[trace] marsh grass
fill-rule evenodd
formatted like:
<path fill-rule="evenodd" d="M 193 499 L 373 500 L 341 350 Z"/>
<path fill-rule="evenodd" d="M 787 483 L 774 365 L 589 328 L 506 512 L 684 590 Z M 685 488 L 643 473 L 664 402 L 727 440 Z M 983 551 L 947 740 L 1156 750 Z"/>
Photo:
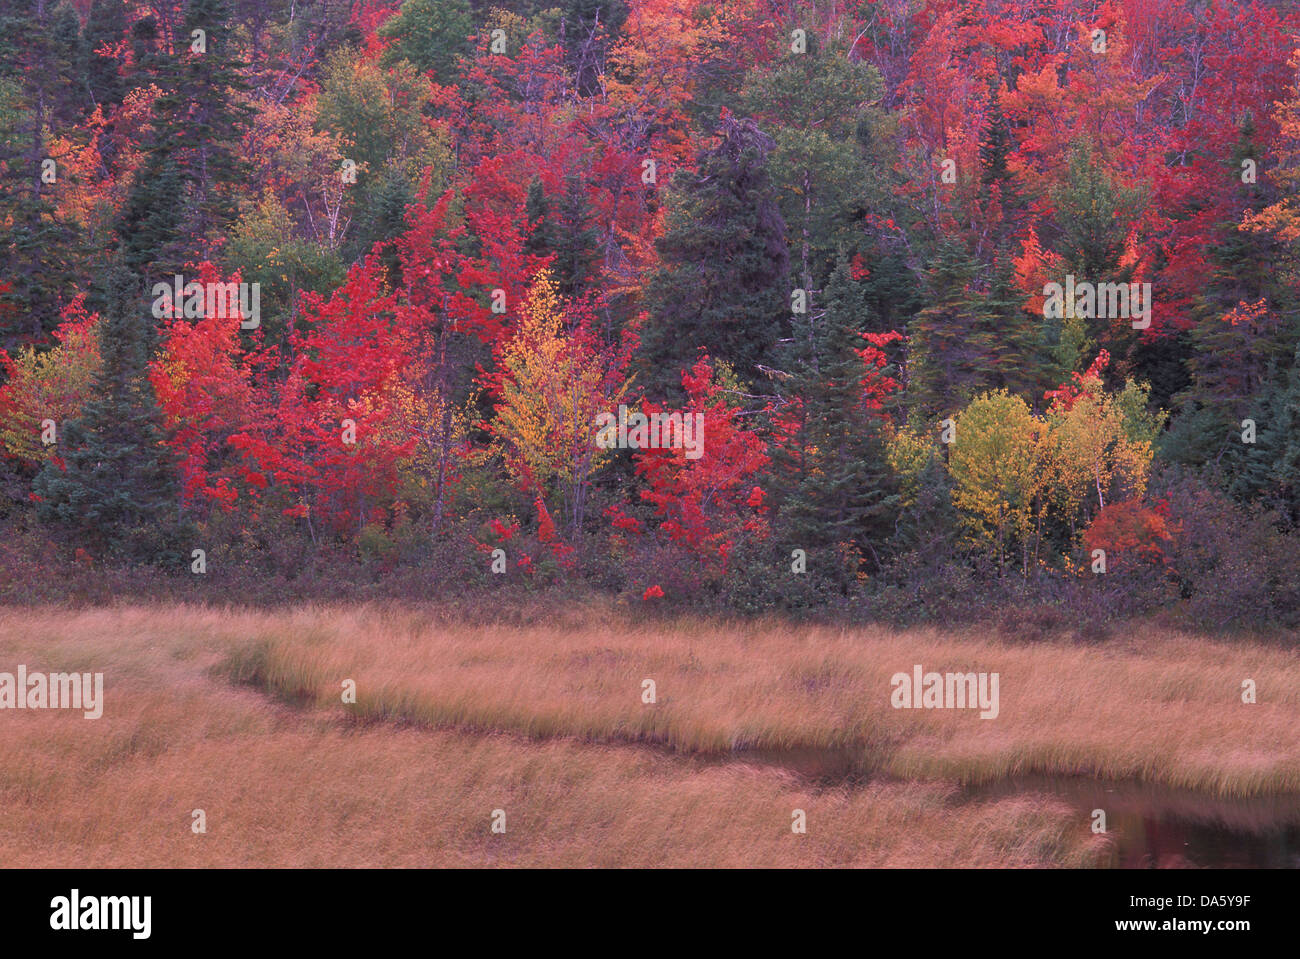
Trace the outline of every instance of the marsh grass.
<path fill-rule="evenodd" d="M 355 670 L 372 714 L 411 721 L 445 715 L 433 692 L 449 695 L 449 714 L 490 726 L 495 713 L 471 709 L 472 696 L 495 687 L 501 713 L 517 726 L 558 733 L 585 716 L 592 740 L 622 738 L 616 694 L 649 652 L 650 632 L 630 648 L 604 627 L 581 641 L 576 633 L 457 634 L 435 618 L 382 611 L 307 610 L 277 615 L 178 606 L 71 611 L 0 610 L 0 668 L 69 669 L 105 672 L 104 718 L 88 722 L 72 711 L 6 711 L 0 715 L 0 862 L 12 867 L 199 866 L 1039 866 L 1096 864 L 1109 852 L 1109 840 L 1089 834 L 1086 819 L 1060 798 L 1034 794 L 959 801 L 953 784 L 872 782 L 855 788 L 818 785 L 777 766 L 707 760 L 642 746 L 612 746 L 570 735 L 535 742 L 506 727 L 494 732 L 355 722 L 332 697 L 340 664 Z M 711 657 L 696 637 L 682 674 L 710 678 L 718 696 L 741 662 Z M 530 722 L 527 697 L 507 689 L 536 669 L 551 670 L 557 684 L 541 721 Z M 808 670 L 822 649 L 815 640 L 792 665 L 772 665 L 748 678 L 782 685 L 787 669 Z M 318 697 L 319 708 L 292 707 L 228 676 Z M 766 647 L 762 634 L 732 638 L 731 656 Z M 651 661 L 670 678 L 679 675 L 675 644 Z M 694 712 L 663 723 L 685 744 Z M 671 681 L 663 705 L 685 702 L 693 688 Z M 790 832 L 791 812 L 800 807 L 809 816 L 806 836 Z M 507 832 L 493 836 L 489 819 L 494 808 L 507 810 Z M 786 728 L 765 719 L 746 735 L 759 740 Z M 705 742 L 721 743 L 736 712 L 727 712 Z M 570 713 L 557 705 L 565 695 L 578 695 L 584 708 Z M 207 833 L 191 832 L 193 809 L 206 812 Z M 526 654 L 529 638 L 556 644 Z M 736 700 L 757 707 L 759 690 Z M 579 677 L 595 670 L 590 688 Z"/>
<path fill-rule="evenodd" d="M 651 742 L 681 753 L 722 754 L 748 750 L 857 752 L 862 769 L 904 779 L 940 779 L 975 785 L 1025 775 L 1078 775 L 1153 783 L 1227 798 L 1300 792 L 1300 655 L 1277 644 L 1211 641 L 1150 627 L 1101 645 L 1008 642 L 988 632 L 897 631 L 681 619 L 618 625 L 592 610 L 585 619 L 526 625 L 451 623 L 394 608 L 304 611 L 264 622 L 247 641 L 232 648 L 220 667 L 223 674 L 286 697 L 372 719 L 469 730 L 504 730 L 538 738 L 565 736 L 588 742 Z M 898 710 L 890 706 L 890 677 L 917 664 L 929 671 L 999 672 L 1001 698 L 999 718 L 982 721 L 975 710 Z M 1255 680 L 1259 702 L 1244 705 L 1240 694 L 1243 680 Z M 357 704 L 341 705 L 342 680 L 357 682 Z M 655 680 L 658 703 L 641 703 L 642 680 Z"/>

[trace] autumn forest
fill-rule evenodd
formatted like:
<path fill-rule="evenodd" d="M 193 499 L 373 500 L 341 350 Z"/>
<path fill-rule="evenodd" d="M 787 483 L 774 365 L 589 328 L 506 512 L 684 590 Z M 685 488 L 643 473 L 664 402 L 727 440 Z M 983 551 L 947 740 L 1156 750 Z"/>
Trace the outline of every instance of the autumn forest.
<path fill-rule="evenodd" d="M 600 593 L 636 609 L 689 608 L 932 622 L 1036 609 L 1080 623 L 1150 615 L 1215 631 L 1296 624 L 1300 596 L 1300 8 L 1281 0 L 3 0 L 0 16 L 0 592 L 5 602 L 134 594 L 245 600 Z"/>

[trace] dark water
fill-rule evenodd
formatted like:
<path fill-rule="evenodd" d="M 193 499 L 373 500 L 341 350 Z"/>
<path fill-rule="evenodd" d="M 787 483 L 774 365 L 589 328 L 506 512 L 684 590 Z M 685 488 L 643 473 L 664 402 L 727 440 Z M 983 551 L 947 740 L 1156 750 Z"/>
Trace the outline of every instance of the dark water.
<path fill-rule="evenodd" d="M 1034 792 L 1061 797 L 1079 809 L 1082 823 L 1091 825 L 1093 809 L 1104 809 L 1111 851 L 1099 864 L 1119 868 L 1300 868 L 1300 797 L 1228 799 L 1147 784 L 1105 782 L 1092 779 L 1057 777 L 1027 777 L 962 791 L 964 796 L 1022 795 Z"/>
<path fill-rule="evenodd" d="M 1079 810 L 1080 828 L 1091 828 L 1093 810 L 1104 809 L 1110 849 L 1098 865 L 1119 868 L 1300 868 L 1300 796 L 1229 799 L 1151 784 L 1102 781 L 1085 777 L 1024 776 L 980 786 L 963 787 L 952 797 L 954 803 L 997 797 L 1043 795 L 1061 798 Z M 779 766 L 808 779 L 830 785 L 850 785 L 876 778 L 857 750 L 759 750 L 733 754 L 732 761 Z"/>
<path fill-rule="evenodd" d="M 1300 829 L 1295 826 L 1271 825 L 1256 831 L 1238 830 L 1219 825 L 1172 817 L 1160 818 L 1136 814 L 1108 823 L 1119 839 L 1108 864 L 1120 868 L 1176 868 L 1199 867 L 1234 868 L 1300 868 Z"/>

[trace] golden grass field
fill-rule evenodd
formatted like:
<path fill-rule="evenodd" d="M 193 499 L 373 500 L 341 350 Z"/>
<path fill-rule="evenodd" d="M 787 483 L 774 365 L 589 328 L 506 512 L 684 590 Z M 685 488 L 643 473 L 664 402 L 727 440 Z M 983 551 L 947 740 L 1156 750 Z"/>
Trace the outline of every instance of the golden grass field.
<path fill-rule="evenodd" d="M 1033 774 L 1083 774 L 1187 788 L 1216 797 L 1300 796 L 1300 655 L 1283 648 L 1151 632 L 1099 646 L 1008 643 L 990 635 L 676 620 L 629 623 L 611 607 L 590 606 L 548 615 L 544 623 L 468 622 L 442 613 L 379 606 L 260 612 L 175 606 L 0 611 L 0 669 L 104 672 L 104 718 L 89 722 L 73 711 L 0 710 L 0 864 L 7 866 L 1071 866 L 1097 863 L 1112 839 L 1090 834 L 1086 814 L 1046 792 L 959 798 L 958 785 Z M 994 721 L 964 710 L 894 710 L 888 678 L 916 663 L 928 670 L 999 671 L 1002 710 Z M 821 781 L 797 773 L 809 757 L 830 756 L 876 775 L 864 785 Z M 1259 703 L 1241 704 L 1244 678 L 1256 680 Z M 791 811 L 806 810 L 808 833 L 791 833 Z M 489 832 L 493 809 L 506 810 L 506 834 Z M 644 678 L 657 682 L 657 704 L 640 701 Z M 193 809 L 205 810 L 207 833 L 191 832 Z M 357 703 L 341 701 L 346 678 L 356 681 Z"/>

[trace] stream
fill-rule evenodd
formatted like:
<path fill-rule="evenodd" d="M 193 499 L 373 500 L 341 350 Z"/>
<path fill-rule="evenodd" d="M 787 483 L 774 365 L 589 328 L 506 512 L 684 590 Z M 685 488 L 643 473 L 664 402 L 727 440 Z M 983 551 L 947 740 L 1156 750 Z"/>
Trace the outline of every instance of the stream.
<path fill-rule="evenodd" d="M 1060 797 L 1079 810 L 1080 822 L 1086 826 L 1097 808 L 1105 811 L 1107 833 L 1112 841 L 1110 853 L 1098 865 L 1115 868 L 1300 868 L 1300 796 L 1227 798 L 1150 783 L 1101 780 L 1084 776 L 1019 776 L 983 785 L 962 786 L 952 803 L 1038 793 Z M 733 753 L 727 761 L 780 766 L 802 777 L 830 785 L 861 783 L 879 776 L 863 766 L 858 750 L 756 750 Z"/>
<path fill-rule="evenodd" d="M 1112 853 L 1100 864 L 1118 868 L 1300 868 L 1300 797 L 1225 798 L 1148 783 L 1105 781 L 1081 777 L 1025 777 L 965 790 L 968 796 L 995 796 L 1037 791 L 1059 796 L 1078 808 L 1090 822 L 1093 809 L 1105 810 L 1107 830 L 1113 841 Z"/>

